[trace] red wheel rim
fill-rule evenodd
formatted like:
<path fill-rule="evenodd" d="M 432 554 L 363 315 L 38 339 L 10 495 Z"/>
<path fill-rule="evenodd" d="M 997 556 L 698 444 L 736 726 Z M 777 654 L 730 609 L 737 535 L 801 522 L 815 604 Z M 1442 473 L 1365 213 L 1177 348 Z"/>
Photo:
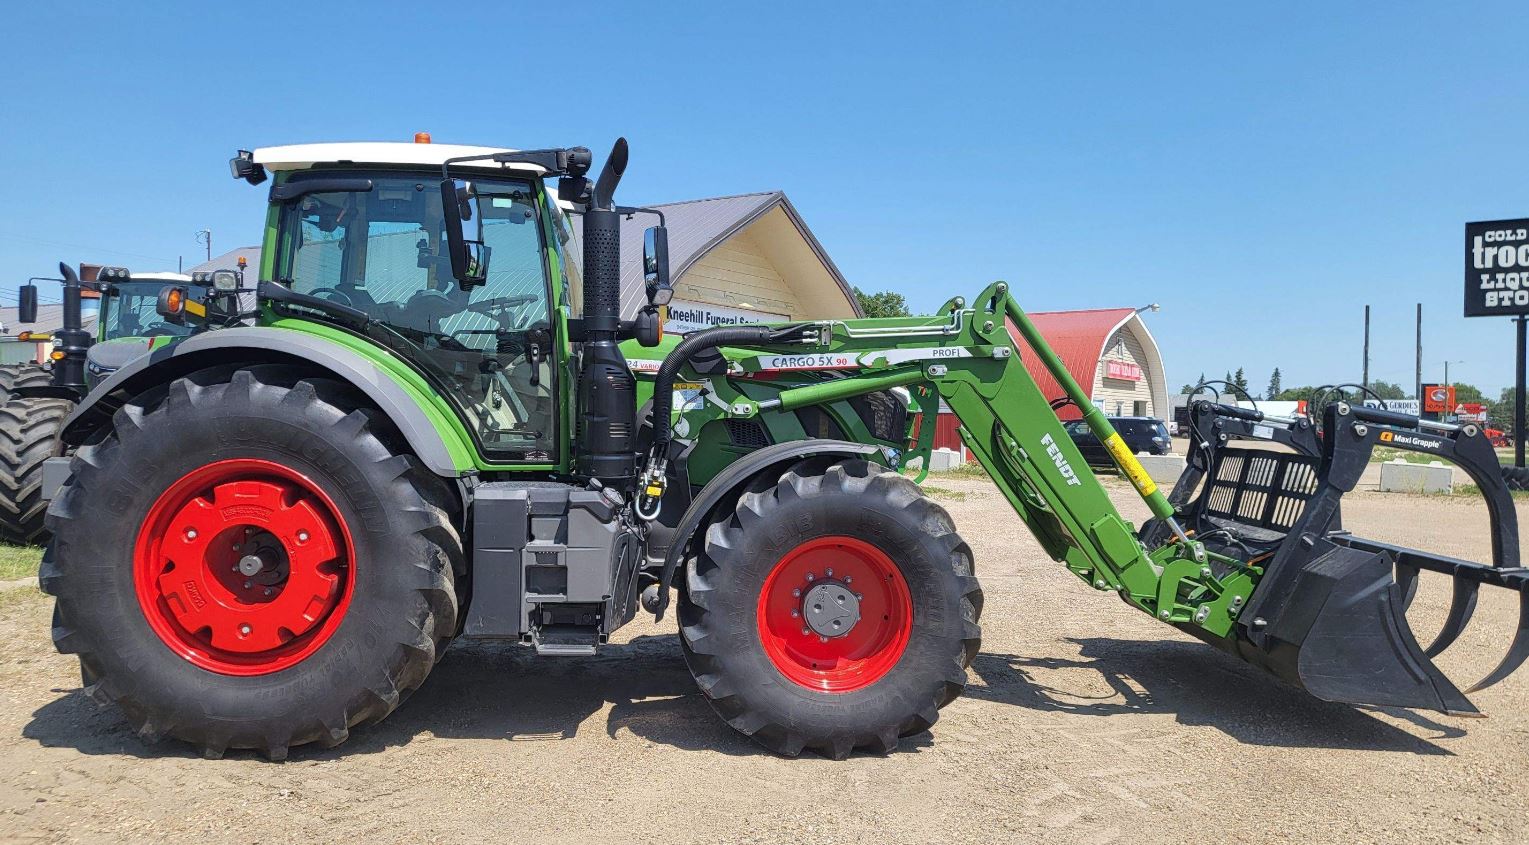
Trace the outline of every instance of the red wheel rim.
<path fill-rule="evenodd" d="M 794 683 L 812 690 L 838 693 L 849 692 L 873 685 L 898 663 L 910 638 L 913 615 L 911 596 L 902 572 L 885 552 L 869 543 L 848 536 L 828 536 L 806 541 L 784 555 L 766 578 L 756 612 L 758 631 L 766 655 L 778 671 Z M 844 634 L 835 634 L 816 617 L 812 621 L 824 630 L 815 630 L 807 619 L 817 601 L 847 592 L 854 595 L 859 615 Z"/>
<path fill-rule="evenodd" d="M 310 479 L 280 464 L 256 459 L 232 459 L 206 465 L 177 480 L 152 505 L 139 532 L 134 551 L 134 580 L 137 599 L 152 629 L 167 646 L 194 665 L 223 674 L 245 676 L 261 675 L 287 669 L 310 656 L 340 627 L 354 587 L 353 548 L 349 532 L 331 500 Z"/>

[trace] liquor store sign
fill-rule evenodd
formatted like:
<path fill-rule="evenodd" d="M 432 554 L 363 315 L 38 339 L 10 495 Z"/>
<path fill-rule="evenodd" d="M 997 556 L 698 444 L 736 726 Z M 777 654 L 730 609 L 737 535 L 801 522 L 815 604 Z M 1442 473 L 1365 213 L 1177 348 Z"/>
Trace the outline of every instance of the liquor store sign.
<path fill-rule="evenodd" d="M 1529 314 L 1529 218 L 1466 223 L 1464 313 L 1465 317 Z"/>

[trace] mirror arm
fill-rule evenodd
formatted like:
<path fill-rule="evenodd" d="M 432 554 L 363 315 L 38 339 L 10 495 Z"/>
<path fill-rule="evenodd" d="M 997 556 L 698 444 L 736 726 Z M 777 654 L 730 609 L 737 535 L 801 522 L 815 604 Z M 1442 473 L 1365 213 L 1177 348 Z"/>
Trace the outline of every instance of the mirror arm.
<path fill-rule="evenodd" d="M 639 207 L 618 206 L 613 210 L 629 219 L 637 214 L 649 214 L 656 215 L 659 219 L 659 225 L 667 227 L 665 215 L 661 210 L 655 208 Z"/>

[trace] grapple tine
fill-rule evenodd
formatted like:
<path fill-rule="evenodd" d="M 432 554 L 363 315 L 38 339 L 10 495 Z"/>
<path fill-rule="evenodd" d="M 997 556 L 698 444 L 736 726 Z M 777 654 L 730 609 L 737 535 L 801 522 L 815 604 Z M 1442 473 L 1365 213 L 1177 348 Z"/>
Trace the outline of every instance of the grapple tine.
<path fill-rule="evenodd" d="M 1450 646 L 1457 638 L 1472 617 L 1478 599 L 1479 583 L 1456 576 L 1453 580 L 1453 589 L 1451 603 L 1448 615 L 1438 635 L 1429 646 L 1424 649 L 1424 654 L 1430 657 L 1436 656 Z"/>
<path fill-rule="evenodd" d="M 1529 593 L 1520 589 L 1520 614 L 1516 634 L 1507 654 L 1499 665 L 1483 679 L 1470 688 L 1466 693 L 1472 693 L 1496 684 L 1512 673 L 1529 658 Z"/>
<path fill-rule="evenodd" d="M 1417 591 L 1420 569 L 1416 566 L 1402 562 L 1398 562 L 1395 567 L 1395 578 L 1402 595 L 1402 606 L 1403 612 L 1410 608 Z"/>

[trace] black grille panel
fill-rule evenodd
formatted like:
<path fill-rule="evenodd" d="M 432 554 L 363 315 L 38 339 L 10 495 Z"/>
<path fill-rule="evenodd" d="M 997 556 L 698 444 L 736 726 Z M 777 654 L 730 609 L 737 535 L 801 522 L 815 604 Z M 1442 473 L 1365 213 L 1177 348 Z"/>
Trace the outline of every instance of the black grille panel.
<path fill-rule="evenodd" d="M 1228 448 L 1222 451 L 1206 497 L 1205 514 L 1276 531 L 1287 531 L 1300 518 L 1307 503 L 1318 490 L 1318 459 L 1302 455 L 1262 450 Z"/>
<path fill-rule="evenodd" d="M 757 420 L 726 419 L 724 423 L 732 445 L 750 449 L 757 449 L 769 445 L 769 439 L 762 425 Z"/>

